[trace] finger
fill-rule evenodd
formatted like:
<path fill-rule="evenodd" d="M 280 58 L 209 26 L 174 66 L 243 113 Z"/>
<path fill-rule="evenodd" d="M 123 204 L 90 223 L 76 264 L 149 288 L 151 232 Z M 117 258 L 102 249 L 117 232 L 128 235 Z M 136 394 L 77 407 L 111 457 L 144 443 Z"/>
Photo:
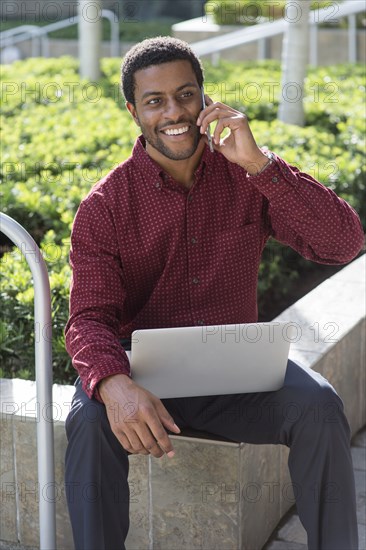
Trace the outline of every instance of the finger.
<path fill-rule="evenodd" d="M 223 118 L 218 119 L 215 129 L 214 134 L 214 142 L 219 145 L 220 141 L 220 137 L 224 129 L 227 128 L 232 132 L 236 132 L 238 136 L 239 135 L 248 137 L 252 137 L 252 135 L 248 124 L 247 117 L 240 114 L 234 116 L 230 116 Z"/>
<path fill-rule="evenodd" d="M 122 429 L 122 425 L 110 422 L 111 428 L 115 436 L 123 447 L 126 450 L 132 454 L 149 454 L 144 447 L 140 439 L 136 433 L 135 428 L 131 429 L 129 424 Z"/>
<path fill-rule="evenodd" d="M 167 433 L 164 428 L 160 429 L 158 425 L 151 425 L 150 428 L 152 432 L 153 436 L 158 443 L 163 452 L 167 454 L 170 458 L 174 456 L 174 449 L 170 439 Z"/>
<path fill-rule="evenodd" d="M 146 455 L 150 454 L 150 450 L 146 448 L 142 440 L 137 433 L 132 432 L 134 431 L 129 431 L 125 434 L 128 439 L 129 440 L 132 451 L 129 451 L 135 454 L 142 454 Z"/>
<path fill-rule="evenodd" d="M 175 432 L 176 433 L 180 433 L 180 428 L 176 425 L 174 420 L 160 400 L 159 399 L 156 405 L 156 410 L 161 423 L 164 426 L 171 431 Z"/>
<path fill-rule="evenodd" d="M 201 125 L 202 123 L 202 121 L 208 111 L 209 113 L 211 109 L 212 111 L 212 105 L 214 105 L 214 103 L 210 97 L 205 94 L 204 99 L 205 97 L 205 105 L 200 112 L 196 122 L 197 125 Z"/>
<path fill-rule="evenodd" d="M 139 439 L 141 440 L 143 447 L 148 453 L 153 455 L 154 457 L 159 458 L 166 452 L 162 448 L 156 438 L 152 433 L 149 428 L 145 425 L 143 426 L 139 432 Z"/>
<path fill-rule="evenodd" d="M 158 441 L 159 445 L 170 458 L 174 456 L 174 449 L 170 439 L 162 424 L 158 418 L 149 423 L 149 427 L 156 441 Z M 167 428 L 178 433 L 180 432 L 179 428 L 177 427 L 172 419 L 167 420 L 165 419 L 162 421 L 167 423 Z"/>
<path fill-rule="evenodd" d="M 202 117 L 201 125 L 200 129 L 201 133 L 205 133 L 209 125 L 214 122 L 224 119 L 229 119 L 233 120 L 237 124 L 240 120 L 240 122 L 245 119 L 244 115 L 234 110 L 226 109 L 218 110 L 220 109 L 216 109 L 205 115 L 203 119 Z"/>
<path fill-rule="evenodd" d="M 197 122 L 198 125 L 202 123 L 203 119 L 204 118 L 209 115 L 210 115 L 214 112 L 220 113 L 243 114 L 241 113 L 235 109 L 227 105 L 220 102 L 213 102 L 209 97 L 209 100 L 207 106 L 200 113 Z"/>
<path fill-rule="evenodd" d="M 136 454 L 136 452 L 133 447 L 133 446 L 130 441 L 126 434 L 125 434 L 119 430 L 118 433 L 114 432 L 114 434 L 122 446 L 125 450 L 132 454 Z"/>
<path fill-rule="evenodd" d="M 225 128 L 229 128 L 230 130 L 230 124 L 231 120 L 230 118 L 226 118 L 218 121 L 216 125 L 215 129 L 213 133 L 213 141 L 215 145 L 219 145 L 220 143 L 221 135 Z"/>

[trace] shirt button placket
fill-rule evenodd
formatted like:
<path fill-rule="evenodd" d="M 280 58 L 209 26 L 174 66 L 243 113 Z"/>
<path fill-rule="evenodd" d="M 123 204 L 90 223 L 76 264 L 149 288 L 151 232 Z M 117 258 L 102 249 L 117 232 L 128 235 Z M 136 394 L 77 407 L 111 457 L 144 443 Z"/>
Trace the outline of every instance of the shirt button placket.
<path fill-rule="evenodd" d="M 194 306 L 201 281 L 199 277 L 195 273 L 197 267 L 198 253 L 198 248 L 194 245 L 197 245 L 199 239 L 196 233 L 198 220 L 197 219 L 193 212 L 193 206 L 187 209 L 187 233 L 191 235 L 188 241 L 192 246 L 191 246 L 189 254 L 189 258 L 191 291 L 191 303 L 193 308 L 195 309 Z M 187 197 L 187 205 L 192 204 L 193 199 L 193 195 L 191 192 Z M 196 321 L 196 325 L 205 325 L 204 321 L 201 319 Z"/>

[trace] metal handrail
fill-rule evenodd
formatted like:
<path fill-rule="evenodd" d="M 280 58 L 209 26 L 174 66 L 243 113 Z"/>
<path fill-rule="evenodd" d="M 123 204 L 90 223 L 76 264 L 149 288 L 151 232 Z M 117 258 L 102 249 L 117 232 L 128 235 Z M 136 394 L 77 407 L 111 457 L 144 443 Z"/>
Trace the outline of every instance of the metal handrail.
<path fill-rule="evenodd" d="M 55 482 L 54 459 L 54 446 L 52 412 L 50 405 L 52 401 L 52 346 L 51 335 L 52 327 L 50 287 L 47 268 L 40 250 L 31 235 L 17 222 L 6 214 L 0 213 L 1 231 L 18 247 L 25 258 L 32 272 L 34 289 L 34 313 L 35 339 L 35 358 L 37 413 L 36 421 L 37 425 L 37 451 L 39 492 L 40 490 L 39 507 L 40 550 L 56 550 Z"/>
<path fill-rule="evenodd" d="M 266 51 L 263 47 L 263 42 L 268 38 L 284 33 L 288 22 L 284 19 L 280 19 L 275 21 L 256 25 L 217 36 L 192 43 L 191 46 L 198 56 L 211 55 L 216 61 L 219 52 L 231 48 L 254 42 L 258 42 L 261 50 Z M 365 4 L 357 0 L 350 0 L 338 5 L 339 9 L 335 16 L 338 18 L 348 17 L 350 22 L 349 27 L 349 46 L 350 62 L 356 61 L 356 41 L 357 37 L 356 32 L 354 14 L 365 11 Z M 319 10 L 312 10 L 309 15 L 309 21 L 311 28 L 316 29 L 319 24 L 326 22 L 329 17 L 329 11 L 326 7 Z M 317 58 L 317 51 L 314 43 L 311 43 L 311 60 L 315 65 Z M 180 24 L 172 26 L 178 30 Z"/>
<path fill-rule="evenodd" d="M 2 48 L 31 39 L 32 41 L 32 55 L 35 50 L 33 41 L 36 38 L 41 41 L 41 46 L 38 54 L 44 57 L 48 57 L 48 33 L 77 24 L 81 16 L 76 15 L 71 18 L 63 20 L 41 27 L 33 25 L 25 25 L 4 31 L 0 33 L 0 44 Z M 119 23 L 114 12 L 102 9 L 100 17 L 105 18 L 109 21 L 111 29 L 110 50 L 111 57 L 119 57 Z"/>

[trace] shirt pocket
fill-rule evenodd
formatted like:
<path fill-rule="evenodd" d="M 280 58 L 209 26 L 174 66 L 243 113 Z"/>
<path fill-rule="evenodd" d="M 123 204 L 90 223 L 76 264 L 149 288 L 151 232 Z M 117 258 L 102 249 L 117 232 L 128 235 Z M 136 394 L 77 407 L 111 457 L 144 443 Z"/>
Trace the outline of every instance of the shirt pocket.
<path fill-rule="evenodd" d="M 207 248 L 204 255 L 213 269 L 212 273 L 225 273 L 227 276 L 230 272 L 235 278 L 239 277 L 241 272 L 245 271 L 256 275 L 257 273 L 263 246 L 263 237 L 262 226 L 260 222 L 252 223 L 219 232 L 211 236 L 207 243 Z"/>
<path fill-rule="evenodd" d="M 254 223 L 245 224 L 238 227 L 221 232 L 218 237 L 218 241 L 223 248 L 229 252 L 237 251 L 239 253 L 241 252 L 249 255 L 256 254 L 260 254 L 263 239 L 261 222 L 252 222 Z"/>

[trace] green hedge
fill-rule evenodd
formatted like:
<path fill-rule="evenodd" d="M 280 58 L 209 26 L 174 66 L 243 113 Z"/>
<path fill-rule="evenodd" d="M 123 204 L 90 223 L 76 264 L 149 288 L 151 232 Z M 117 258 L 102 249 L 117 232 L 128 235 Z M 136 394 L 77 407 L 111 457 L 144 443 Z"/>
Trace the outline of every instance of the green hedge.
<path fill-rule="evenodd" d="M 222 25 L 239 25 L 243 24 L 247 26 L 257 24 L 262 21 L 262 18 L 272 20 L 283 17 L 286 0 L 271 1 L 255 0 L 215 0 L 214 2 L 208 1 L 205 5 L 205 11 L 207 15 L 212 15 L 215 23 Z"/>
<path fill-rule="evenodd" d="M 3 155 L 1 165 L 3 211 L 16 219 L 32 234 L 42 248 L 49 270 L 52 290 L 54 339 L 53 344 L 55 381 L 71 382 L 75 375 L 64 348 L 63 329 L 67 318 L 70 271 L 67 263 L 71 225 L 78 204 L 93 185 L 114 166 L 128 157 L 138 132 L 137 128 L 124 108 L 124 102 L 119 90 L 119 59 L 102 60 L 103 77 L 97 84 L 79 80 L 76 60 L 66 57 L 59 59 L 30 59 L 2 68 L 3 77 L 1 113 Z M 206 91 L 215 99 L 229 103 L 247 114 L 258 143 L 274 150 L 287 160 L 318 178 L 347 200 L 366 218 L 365 182 L 363 168 L 365 113 L 364 108 L 365 75 L 363 66 L 347 65 L 310 70 L 306 83 L 305 101 L 307 124 L 306 128 L 288 126 L 276 121 L 281 67 L 274 61 L 235 64 L 222 61 L 217 68 L 206 63 Z M 5 376 L 33 377 L 33 294 L 29 269 L 16 250 L 10 250 L 2 259 L 1 303 L 0 352 Z M 292 290 L 299 273 L 310 265 L 293 251 L 272 242 L 267 248 L 260 268 L 259 303 L 262 310 L 266 301 L 279 298 Z"/>
<path fill-rule="evenodd" d="M 215 23 L 222 25 L 242 25 L 249 26 L 268 21 L 273 21 L 285 17 L 285 19 L 287 14 L 286 7 L 286 0 L 216 0 L 212 1 L 208 0 L 205 5 L 205 13 L 213 17 Z M 320 26 L 331 27 L 348 27 L 348 18 L 338 19 L 337 14 L 338 11 L 335 3 L 328 0 L 316 0 L 311 3 L 311 10 L 327 9 L 325 22 Z M 357 23 L 358 28 L 365 28 L 365 15 L 361 13 L 356 15 Z M 297 0 L 297 5 L 299 9 L 301 6 L 301 0 Z"/>

